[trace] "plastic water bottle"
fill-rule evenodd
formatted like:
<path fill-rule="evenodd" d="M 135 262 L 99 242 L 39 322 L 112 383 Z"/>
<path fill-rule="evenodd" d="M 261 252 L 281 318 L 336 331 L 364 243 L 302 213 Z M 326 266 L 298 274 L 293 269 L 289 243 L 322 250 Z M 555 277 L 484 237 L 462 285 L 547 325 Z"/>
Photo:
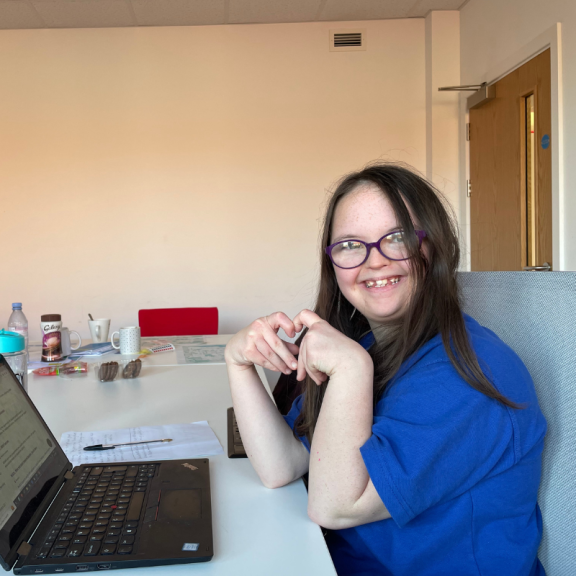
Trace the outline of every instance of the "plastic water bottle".
<path fill-rule="evenodd" d="M 28 355 L 28 322 L 26 317 L 22 311 L 22 303 L 12 303 L 12 313 L 8 321 L 8 331 L 14 332 L 19 334 L 23 336 L 25 340 L 25 351 Z"/>

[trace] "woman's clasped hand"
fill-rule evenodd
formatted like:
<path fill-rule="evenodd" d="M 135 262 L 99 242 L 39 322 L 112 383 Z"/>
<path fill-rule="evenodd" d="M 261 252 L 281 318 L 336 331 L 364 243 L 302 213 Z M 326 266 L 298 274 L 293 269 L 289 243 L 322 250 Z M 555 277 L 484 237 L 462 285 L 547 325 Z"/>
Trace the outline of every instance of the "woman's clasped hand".
<path fill-rule="evenodd" d="M 295 357 L 298 353 L 299 347 L 295 344 L 283 341 L 278 335 L 278 331 L 282 328 L 289 338 L 294 338 L 297 333 L 294 323 L 284 312 L 277 312 L 256 320 L 235 335 L 229 342 L 226 348 L 225 357 L 227 364 L 238 368 L 248 368 L 254 365 L 258 365 L 273 371 L 289 374 L 297 367 L 297 361 Z"/>
<path fill-rule="evenodd" d="M 334 328 L 312 311 L 304 309 L 292 320 L 282 312 L 277 312 L 256 320 L 246 328 L 236 334 L 230 341 L 226 349 L 226 362 L 240 368 L 258 365 L 273 371 L 291 374 L 293 370 L 297 370 L 297 380 L 303 381 L 307 373 L 317 385 L 321 384 L 340 369 L 348 369 L 353 366 L 372 362 L 369 355 L 363 347 Z M 305 328 L 307 330 L 299 345 L 282 340 L 277 334 L 282 328 L 289 338 L 293 338 Z"/>

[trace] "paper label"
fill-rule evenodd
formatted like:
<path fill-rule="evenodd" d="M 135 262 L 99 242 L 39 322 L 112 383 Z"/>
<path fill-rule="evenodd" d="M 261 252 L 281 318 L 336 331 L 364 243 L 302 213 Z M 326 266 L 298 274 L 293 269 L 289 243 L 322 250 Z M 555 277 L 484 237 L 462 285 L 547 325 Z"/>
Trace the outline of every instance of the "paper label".
<path fill-rule="evenodd" d="M 42 360 L 50 362 L 58 360 L 62 358 L 61 339 L 61 335 L 60 331 L 53 330 L 44 334 L 42 340 Z"/>

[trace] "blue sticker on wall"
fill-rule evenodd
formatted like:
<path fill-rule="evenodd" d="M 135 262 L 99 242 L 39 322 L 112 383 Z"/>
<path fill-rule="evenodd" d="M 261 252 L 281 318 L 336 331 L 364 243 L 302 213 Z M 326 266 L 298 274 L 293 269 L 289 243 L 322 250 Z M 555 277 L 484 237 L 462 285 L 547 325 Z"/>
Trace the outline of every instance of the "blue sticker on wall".
<path fill-rule="evenodd" d="M 550 145 L 550 139 L 549 135 L 545 134 L 541 139 L 541 145 L 544 150 L 548 149 Z"/>

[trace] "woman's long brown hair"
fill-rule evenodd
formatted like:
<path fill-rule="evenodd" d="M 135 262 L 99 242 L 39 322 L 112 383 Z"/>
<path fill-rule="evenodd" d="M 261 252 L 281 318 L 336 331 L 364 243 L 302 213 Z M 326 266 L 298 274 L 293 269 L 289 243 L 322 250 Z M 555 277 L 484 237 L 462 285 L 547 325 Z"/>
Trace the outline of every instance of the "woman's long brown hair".
<path fill-rule="evenodd" d="M 482 370 L 468 339 L 461 307 L 461 300 L 456 275 L 460 254 L 457 230 L 454 217 L 448 210 L 439 193 L 423 178 L 404 167 L 396 164 L 374 164 L 341 180 L 329 202 L 324 221 L 321 243 L 321 275 L 315 311 L 319 316 L 348 337 L 357 341 L 370 330 L 367 319 L 348 302 L 340 292 L 333 266 L 324 250 L 330 243 L 335 209 L 342 198 L 361 187 L 365 186 L 381 191 L 391 203 L 400 226 L 406 233 L 405 237 L 411 256 L 411 267 L 414 278 L 414 289 L 405 314 L 399 321 L 386 326 L 369 351 L 374 363 L 374 406 L 379 400 L 404 361 L 435 335 L 440 334 L 448 357 L 460 376 L 473 388 L 504 405 L 515 408 L 519 407 L 499 393 Z M 306 436 L 311 443 L 328 381 L 319 386 L 308 376 L 303 384 L 305 395 L 302 411 L 296 422 L 295 435 Z M 411 214 L 419 229 L 426 231 L 426 259 L 420 250 Z"/>

